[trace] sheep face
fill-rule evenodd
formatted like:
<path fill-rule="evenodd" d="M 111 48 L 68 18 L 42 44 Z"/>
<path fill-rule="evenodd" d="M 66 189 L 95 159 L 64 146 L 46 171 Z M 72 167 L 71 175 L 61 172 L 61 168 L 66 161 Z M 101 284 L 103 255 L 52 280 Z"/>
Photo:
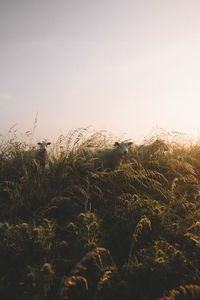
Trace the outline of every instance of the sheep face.
<path fill-rule="evenodd" d="M 38 149 L 42 152 L 45 152 L 47 147 L 47 146 L 51 144 L 50 142 L 41 142 L 43 143 L 39 142 L 38 144 L 40 147 L 40 149 Z"/>
<path fill-rule="evenodd" d="M 114 146 L 115 148 L 118 152 L 119 153 L 123 156 L 126 156 L 128 152 L 129 148 L 133 143 L 131 142 L 125 143 L 121 143 L 115 142 Z"/>

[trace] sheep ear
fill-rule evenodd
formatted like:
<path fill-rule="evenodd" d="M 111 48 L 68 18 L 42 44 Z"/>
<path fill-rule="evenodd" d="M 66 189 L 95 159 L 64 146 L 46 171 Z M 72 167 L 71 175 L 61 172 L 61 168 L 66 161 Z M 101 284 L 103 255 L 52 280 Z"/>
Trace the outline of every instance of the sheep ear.
<path fill-rule="evenodd" d="M 119 146 L 119 143 L 117 142 L 115 142 L 114 146 Z"/>

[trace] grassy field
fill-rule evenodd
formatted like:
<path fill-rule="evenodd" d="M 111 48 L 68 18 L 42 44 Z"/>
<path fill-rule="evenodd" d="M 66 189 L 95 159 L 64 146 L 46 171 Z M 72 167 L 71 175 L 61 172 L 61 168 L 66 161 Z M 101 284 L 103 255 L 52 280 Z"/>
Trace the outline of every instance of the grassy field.
<path fill-rule="evenodd" d="M 116 170 L 96 170 L 92 168 L 92 159 L 84 155 L 82 150 L 89 146 L 104 148 L 111 145 L 116 141 L 104 132 L 89 133 L 86 129 L 80 129 L 59 138 L 49 149 L 48 165 L 44 169 L 33 159 L 24 158 L 24 150 L 35 149 L 31 142 L 21 141 L 15 134 L 7 140 L 2 139 L 0 148 L 0 299 L 19 300 L 27 299 L 42 300 L 60 299 L 81 300 L 108 300 L 195 299 L 200 299 L 200 142 L 193 145 L 185 145 L 170 139 L 164 142 L 158 137 L 153 137 L 141 145 L 133 145 L 125 162 Z"/>

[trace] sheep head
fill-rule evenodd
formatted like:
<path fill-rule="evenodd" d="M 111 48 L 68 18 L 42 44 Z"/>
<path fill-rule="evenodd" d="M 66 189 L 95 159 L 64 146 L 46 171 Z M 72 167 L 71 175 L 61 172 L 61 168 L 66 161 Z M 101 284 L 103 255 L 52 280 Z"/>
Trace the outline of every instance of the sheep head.
<path fill-rule="evenodd" d="M 41 142 L 43 143 L 39 142 L 38 143 L 39 147 L 40 145 L 40 150 L 41 152 L 45 152 L 46 151 L 46 147 L 52 143 L 50 142 Z"/>
<path fill-rule="evenodd" d="M 128 152 L 129 147 L 133 144 L 132 142 L 124 143 L 115 142 L 114 147 L 122 156 L 126 156 Z"/>

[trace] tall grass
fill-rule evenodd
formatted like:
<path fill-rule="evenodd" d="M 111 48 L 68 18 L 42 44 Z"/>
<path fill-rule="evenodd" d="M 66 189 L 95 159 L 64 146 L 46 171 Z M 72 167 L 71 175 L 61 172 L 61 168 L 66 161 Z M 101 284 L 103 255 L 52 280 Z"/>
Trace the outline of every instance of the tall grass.
<path fill-rule="evenodd" d="M 50 148 L 48 162 L 45 167 L 40 166 L 32 157 L 25 159 L 24 152 L 35 149 L 33 137 L 37 121 L 36 116 L 33 131 L 26 134 L 25 138 L 18 137 L 16 131 L 11 130 L 6 140 L 2 138 L 0 146 L 0 258 L 1 262 L 0 279 L 0 299 L 92 299 L 96 300 L 119 299 L 158 299 L 173 290 L 181 293 L 179 286 L 185 286 L 185 290 L 188 294 L 199 289 L 195 287 L 200 285 L 200 228 L 199 224 L 200 212 L 200 144 L 184 144 L 177 133 L 169 134 L 161 132 L 147 140 L 141 145 L 134 144 L 126 160 L 119 168 L 111 171 L 94 169 L 91 157 L 86 155 L 88 147 L 104 148 L 112 146 L 116 139 L 104 131 L 94 132 L 89 128 L 81 128 L 61 136 Z"/>

